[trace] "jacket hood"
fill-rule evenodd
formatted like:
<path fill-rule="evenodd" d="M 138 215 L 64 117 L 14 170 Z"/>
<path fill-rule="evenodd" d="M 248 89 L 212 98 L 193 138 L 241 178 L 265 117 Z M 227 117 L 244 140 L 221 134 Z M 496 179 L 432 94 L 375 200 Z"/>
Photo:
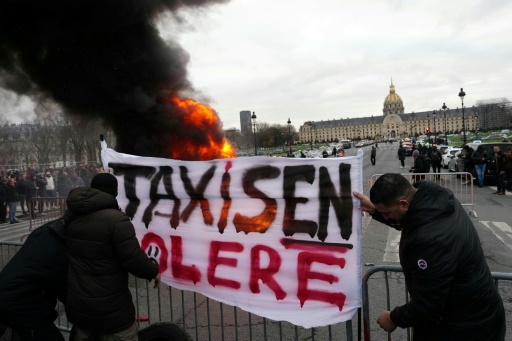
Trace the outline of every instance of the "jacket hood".
<path fill-rule="evenodd" d="M 401 224 L 404 228 L 415 228 L 436 220 L 442 219 L 452 213 L 455 209 L 456 199 L 451 191 L 442 187 L 435 183 L 427 181 L 422 181 L 413 199 L 410 207 Z"/>
<path fill-rule="evenodd" d="M 67 217 L 69 212 L 73 215 L 87 215 L 100 210 L 110 208 L 119 209 L 117 200 L 114 196 L 96 189 L 83 187 L 79 187 L 72 190 L 69 194 L 67 200 L 68 212 L 66 213 Z"/>

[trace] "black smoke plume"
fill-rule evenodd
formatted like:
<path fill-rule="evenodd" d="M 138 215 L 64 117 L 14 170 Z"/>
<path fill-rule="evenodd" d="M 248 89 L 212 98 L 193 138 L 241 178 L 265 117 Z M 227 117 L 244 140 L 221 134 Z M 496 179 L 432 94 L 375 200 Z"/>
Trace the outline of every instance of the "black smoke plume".
<path fill-rule="evenodd" d="M 154 23 L 159 15 L 170 13 L 178 17 L 180 9 L 186 8 L 193 9 L 230 1 L 226 0 L 131 0 L 127 1 L 99 0 L 0 0 L 0 81 L 2 86 L 18 93 L 40 98 L 51 98 L 71 113 L 93 118 L 102 118 L 116 133 L 118 151 L 139 155 L 165 157 L 166 144 L 183 138 L 197 140 L 199 144 L 204 138 L 205 131 L 183 131 L 180 127 L 180 117 L 187 114 L 175 106 L 169 105 L 168 97 L 194 93 L 194 89 L 187 77 L 188 54 L 177 43 L 163 41 Z M 223 139 L 224 135 L 219 124 L 213 133 L 214 139 Z M 208 131 L 214 128 L 204 127 Z"/>

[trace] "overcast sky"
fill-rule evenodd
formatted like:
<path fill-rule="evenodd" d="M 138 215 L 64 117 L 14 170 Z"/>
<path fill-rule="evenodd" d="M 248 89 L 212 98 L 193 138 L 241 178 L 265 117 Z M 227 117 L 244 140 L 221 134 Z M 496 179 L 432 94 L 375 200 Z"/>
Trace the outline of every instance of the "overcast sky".
<path fill-rule="evenodd" d="M 512 30 L 512 2 L 496 0 L 472 1 L 391 1 L 364 0 L 352 1 L 330 0 L 313 1 L 297 0 L 233 0 L 229 3 L 211 8 L 200 15 L 189 15 L 187 28 L 177 36 L 180 42 L 190 55 L 189 72 L 193 85 L 211 99 L 211 105 L 219 114 L 225 128 L 240 127 L 239 114 L 241 110 L 254 111 L 260 121 L 285 124 L 289 117 L 296 128 L 308 120 L 321 120 L 382 115 L 383 102 L 388 93 L 391 78 L 404 103 L 405 112 L 439 109 L 445 103 L 450 108 L 460 107 L 459 91 L 462 86 L 466 93 L 465 106 L 474 105 L 477 100 L 506 97 L 512 100 L 512 41 L 509 37 Z M 168 37 L 172 28 L 169 22 L 162 21 L 160 25 L 162 36 Z"/>
<path fill-rule="evenodd" d="M 170 19 L 162 19 L 158 25 L 164 39 L 175 38 L 191 56 L 188 68 L 193 86 L 210 99 L 210 104 L 219 114 L 225 128 L 240 128 L 239 115 L 240 110 L 255 111 L 259 121 L 283 124 L 290 118 L 296 129 L 306 121 L 382 115 L 383 102 L 388 93 L 391 78 L 404 103 L 405 112 L 440 109 L 444 101 L 449 108 L 460 107 L 459 91 L 462 86 L 466 93 L 465 106 L 474 105 L 477 100 L 506 97 L 512 100 L 512 41 L 509 36 L 512 31 L 512 1 L 501 0 L 467 1 L 426 0 L 396 1 L 359 0 L 355 1 L 329 0 L 312 1 L 296 0 L 233 0 L 228 3 L 207 8 L 199 13 L 186 12 L 185 21 L 178 30 Z M 16 96 L 0 89 L 0 106 L 12 108 L 10 120 L 19 121 L 31 117 L 34 106 L 28 98 Z"/>

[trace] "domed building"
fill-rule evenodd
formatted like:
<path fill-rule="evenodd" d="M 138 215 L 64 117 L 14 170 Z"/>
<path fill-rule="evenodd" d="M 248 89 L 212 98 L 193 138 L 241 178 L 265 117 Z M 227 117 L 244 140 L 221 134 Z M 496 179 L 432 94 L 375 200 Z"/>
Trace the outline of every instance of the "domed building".
<path fill-rule="evenodd" d="M 386 97 L 383 104 L 383 115 L 386 116 L 389 114 L 402 114 L 404 113 L 404 109 L 403 102 L 400 96 L 395 92 L 395 88 L 391 79 L 390 91 L 388 95 Z"/>
<path fill-rule="evenodd" d="M 405 113 L 403 102 L 400 96 L 396 93 L 394 84 L 391 79 L 389 94 L 385 97 L 383 105 L 383 115 L 351 118 L 344 118 L 316 121 L 307 121 L 299 129 L 299 143 L 335 142 L 344 139 L 358 140 L 363 139 L 373 140 L 390 139 L 397 139 L 410 136 L 431 135 L 437 135 L 462 131 L 462 116 L 459 108 L 444 111 L 441 109 L 418 112 Z M 478 124 L 476 108 L 466 108 L 465 130 L 470 131 L 475 130 Z"/>

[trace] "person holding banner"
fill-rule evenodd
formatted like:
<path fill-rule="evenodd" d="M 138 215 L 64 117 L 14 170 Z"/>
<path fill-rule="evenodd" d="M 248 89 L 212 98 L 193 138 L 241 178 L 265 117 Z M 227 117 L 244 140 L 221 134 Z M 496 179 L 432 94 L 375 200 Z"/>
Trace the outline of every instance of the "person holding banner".
<path fill-rule="evenodd" d="M 399 254 L 410 299 L 405 305 L 397 307 L 391 311 L 383 311 L 376 321 L 386 332 L 392 332 L 398 327 L 404 328 L 413 327 L 413 337 L 415 341 L 428 340 L 504 340 L 506 330 L 504 306 L 485 259 L 478 235 L 469 216 L 450 190 L 432 182 L 421 181 L 414 188 L 407 179 L 399 174 L 388 173 L 381 176 L 370 189 L 370 197 L 355 192 L 354 196 L 360 200 L 362 210 L 371 214 L 374 219 L 401 231 Z"/>
<path fill-rule="evenodd" d="M 118 183 L 116 177 L 107 173 L 100 173 L 91 180 L 91 188 L 78 187 L 70 191 L 67 200 L 68 209 L 65 214 L 65 228 L 66 246 L 69 257 L 69 265 L 68 292 L 66 306 L 66 313 L 69 321 L 77 327 L 77 340 L 137 340 L 137 328 L 135 322 L 135 310 L 128 284 L 128 273 L 144 279 L 155 280 L 155 288 L 160 284 L 160 276 L 157 262 L 152 262 L 141 248 L 135 234 L 134 228 L 128 216 L 120 210 L 117 200 Z"/>

